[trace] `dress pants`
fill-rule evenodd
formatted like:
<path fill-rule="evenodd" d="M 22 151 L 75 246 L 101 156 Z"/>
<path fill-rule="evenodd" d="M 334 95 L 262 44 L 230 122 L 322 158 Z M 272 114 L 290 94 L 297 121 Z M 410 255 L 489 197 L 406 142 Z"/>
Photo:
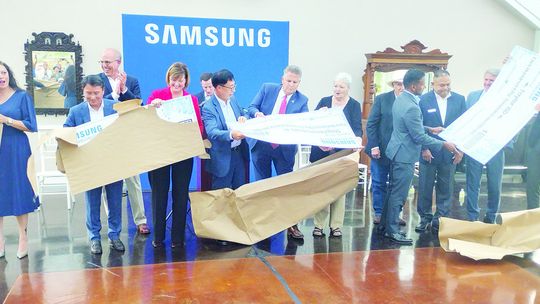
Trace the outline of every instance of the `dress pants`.
<path fill-rule="evenodd" d="M 277 175 L 288 173 L 293 171 L 294 162 L 289 162 L 284 158 L 282 150 L 282 145 L 278 146 L 277 148 L 273 149 L 270 143 L 258 141 L 253 149 L 252 148 L 251 155 L 255 170 L 255 180 L 260 180 L 268 178 L 272 176 L 272 163 L 276 171 Z"/>
<path fill-rule="evenodd" d="M 118 239 L 121 231 L 122 223 L 122 217 L 121 213 L 122 207 L 122 181 L 118 181 L 113 183 L 90 190 L 85 193 L 86 199 L 86 224 L 89 237 L 90 240 L 101 240 L 100 232 L 101 228 L 100 213 L 102 191 L 104 188 L 109 202 L 108 209 L 109 209 L 108 216 L 108 237 L 112 240 Z"/>
<path fill-rule="evenodd" d="M 389 160 L 372 159 L 371 163 L 372 193 L 373 207 L 375 215 L 380 216 L 382 212 L 383 204 L 385 197 L 387 194 L 387 184 L 389 180 L 390 162 Z"/>
<path fill-rule="evenodd" d="M 126 186 L 131 208 L 134 222 L 136 226 L 147 223 L 147 219 L 145 213 L 144 202 L 142 194 L 141 184 L 139 175 L 127 178 L 124 181 L 125 186 Z M 104 204 L 108 207 L 107 197 L 103 194 L 101 199 Z"/>
<path fill-rule="evenodd" d="M 420 162 L 419 169 L 419 194 L 417 206 L 417 211 L 420 216 L 421 222 L 427 223 L 432 221 L 433 217 L 436 222 L 441 216 L 448 216 L 451 204 L 454 185 L 454 175 L 456 166 L 453 164 L 443 163 L 445 164 L 433 164 Z M 432 206 L 433 190 L 434 186 L 436 191 L 436 211 L 434 216 L 432 212 Z"/>
<path fill-rule="evenodd" d="M 497 214 L 499 210 L 502 185 L 502 178 L 504 167 L 504 163 L 505 159 L 504 150 L 501 150 L 487 162 L 486 166 L 487 174 L 488 199 L 485 219 L 487 222 L 494 223 Z M 479 195 L 483 165 L 470 157 L 467 156 L 466 187 L 466 203 L 468 218 L 471 221 L 475 221 L 479 219 L 479 215 L 480 209 L 478 205 Z"/>
<path fill-rule="evenodd" d="M 185 160 L 153 170 L 148 173 L 150 183 L 152 191 L 152 199 L 151 197 L 154 229 L 154 242 L 162 242 L 165 238 L 169 186 L 172 181 L 172 218 L 171 241 L 178 244 L 183 243 L 185 236 L 185 231 L 187 207 L 187 202 L 189 198 L 189 187 L 193 166 L 193 157 Z"/>
<path fill-rule="evenodd" d="M 245 175 L 245 171 L 244 160 L 242 157 L 239 146 L 233 150 L 231 150 L 231 157 L 229 171 L 226 175 L 222 177 L 212 176 L 212 189 L 215 190 L 216 189 L 229 188 L 234 190 L 246 183 Z"/>
<path fill-rule="evenodd" d="M 527 199 L 527 208 L 532 209 L 540 207 L 540 152 L 528 147 L 527 154 L 527 181 L 526 185 Z"/>
<path fill-rule="evenodd" d="M 387 197 L 384 202 L 382 211 L 380 229 L 384 229 L 389 234 L 399 233 L 400 229 L 399 222 L 399 215 L 407 198 L 410 187 L 411 186 L 414 174 L 414 163 L 410 163 L 392 162 L 390 170 L 390 180 Z"/>
<path fill-rule="evenodd" d="M 329 227 L 333 229 L 338 228 L 342 228 L 343 226 L 345 210 L 345 200 L 346 196 L 343 195 L 329 205 L 324 208 L 318 212 L 314 216 L 314 223 L 315 227 L 323 229 L 329 214 L 330 218 Z"/>

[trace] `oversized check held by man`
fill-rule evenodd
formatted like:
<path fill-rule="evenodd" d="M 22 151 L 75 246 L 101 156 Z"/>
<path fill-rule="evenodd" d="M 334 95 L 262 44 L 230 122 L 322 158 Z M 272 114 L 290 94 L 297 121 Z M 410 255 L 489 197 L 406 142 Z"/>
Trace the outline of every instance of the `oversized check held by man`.
<path fill-rule="evenodd" d="M 247 137 L 278 144 L 301 144 L 350 149 L 360 148 L 360 144 L 356 138 L 341 109 L 329 109 L 310 112 L 282 115 L 272 115 L 249 120 L 244 123 L 239 123 L 232 127 L 232 128 L 241 132 Z"/>
<path fill-rule="evenodd" d="M 485 164 L 499 151 L 522 129 L 535 113 L 534 107 L 540 101 L 540 55 L 516 45 L 512 51 L 509 58 L 502 68 L 496 80 L 487 92 L 483 94 L 479 101 L 440 134 L 443 139 L 455 143 L 459 149 L 479 162 Z"/>

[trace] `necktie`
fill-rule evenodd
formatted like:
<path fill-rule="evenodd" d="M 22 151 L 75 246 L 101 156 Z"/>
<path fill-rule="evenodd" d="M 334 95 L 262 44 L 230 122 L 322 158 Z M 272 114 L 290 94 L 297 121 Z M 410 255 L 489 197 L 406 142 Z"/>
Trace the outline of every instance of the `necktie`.
<path fill-rule="evenodd" d="M 287 95 L 284 95 L 284 97 L 281 103 L 278 114 L 284 114 L 286 113 L 287 101 Z M 272 148 L 275 149 L 280 145 L 272 143 L 271 144 Z"/>

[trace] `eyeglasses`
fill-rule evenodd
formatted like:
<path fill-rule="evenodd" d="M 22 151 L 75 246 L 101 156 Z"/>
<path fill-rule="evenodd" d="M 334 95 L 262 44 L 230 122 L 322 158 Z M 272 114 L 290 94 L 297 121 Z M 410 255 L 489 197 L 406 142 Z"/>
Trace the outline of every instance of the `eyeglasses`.
<path fill-rule="evenodd" d="M 114 62 L 119 62 L 119 60 L 116 60 L 112 61 L 98 61 L 98 63 L 104 65 L 102 64 L 106 65 L 109 65 Z"/>
<path fill-rule="evenodd" d="M 236 84 L 231 85 L 233 86 L 220 85 L 220 86 L 233 90 L 235 90 L 237 86 L 236 85 Z"/>

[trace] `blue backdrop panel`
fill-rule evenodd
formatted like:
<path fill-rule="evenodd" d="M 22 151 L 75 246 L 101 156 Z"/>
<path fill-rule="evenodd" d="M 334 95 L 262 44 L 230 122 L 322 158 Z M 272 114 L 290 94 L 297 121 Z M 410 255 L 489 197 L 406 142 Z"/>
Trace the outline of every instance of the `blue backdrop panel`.
<path fill-rule="evenodd" d="M 153 90 L 166 87 L 165 75 L 167 68 L 173 63 L 179 61 L 186 63 L 190 71 L 190 84 L 187 89 L 190 93 L 195 94 L 200 91 L 199 76 L 204 72 L 214 72 L 224 68 L 231 70 L 235 76 L 237 87 L 235 96 L 240 105 L 244 107 L 248 106 L 263 82 L 279 82 L 284 67 L 288 64 L 289 22 L 214 19 L 137 15 L 123 14 L 122 21 L 124 67 L 127 72 L 139 79 L 142 97 L 145 102 Z M 198 162 L 195 163 L 190 189 L 197 189 L 199 185 Z M 145 176 L 141 178 L 145 191 L 149 189 L 148 180 Z M 140 127 L 144 127 L 143 121 Z"/>

